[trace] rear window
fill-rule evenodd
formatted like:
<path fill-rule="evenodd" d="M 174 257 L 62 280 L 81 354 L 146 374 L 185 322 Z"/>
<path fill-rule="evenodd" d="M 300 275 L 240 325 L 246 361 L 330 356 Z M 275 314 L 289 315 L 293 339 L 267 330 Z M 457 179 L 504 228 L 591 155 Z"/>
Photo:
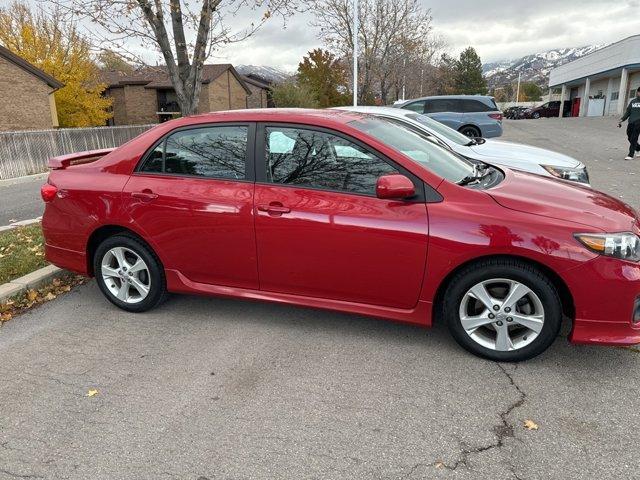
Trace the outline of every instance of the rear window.
<path fill-rule="evenodd" d="M 491 106 L 479 100 L 468 99 L 464 99 L 462 102 L 462 111 L 468 113 L 485 112 L 497 110 L 494 100 L 490 100 L 493 105 Z"/>

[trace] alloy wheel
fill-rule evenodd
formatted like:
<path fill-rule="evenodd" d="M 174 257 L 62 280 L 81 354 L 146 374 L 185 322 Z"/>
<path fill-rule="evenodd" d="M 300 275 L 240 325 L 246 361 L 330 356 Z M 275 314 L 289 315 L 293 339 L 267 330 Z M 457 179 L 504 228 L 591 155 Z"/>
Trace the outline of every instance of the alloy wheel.
<path fill-rule="evenodd" d="M 144 261 L 137 253 L 130 249 L 125 247 L 114 247 L 107 251 L 103 257 L 101 264 L 101 273 L 105 284 L 111 294 L 119 300 L 128 304 L 132 304 L 140 302 L 146 298 L 149 293 L 151 286 L 151 278 L 147 264 Z"/>
<path fill-rule="evenodd" d="M 543 328 L 545 316 L 543 304 L 537 294 L 530 288 L 523 283 L 503 278 L 496 278 L 479 282 L 466 292 L 460 304 L 459 313 L 460 322 L 465 332 L 473 341 L 486 348 L 496 351 L 511 351 L 520 349 L 532 343 L 538 336 Z"/>

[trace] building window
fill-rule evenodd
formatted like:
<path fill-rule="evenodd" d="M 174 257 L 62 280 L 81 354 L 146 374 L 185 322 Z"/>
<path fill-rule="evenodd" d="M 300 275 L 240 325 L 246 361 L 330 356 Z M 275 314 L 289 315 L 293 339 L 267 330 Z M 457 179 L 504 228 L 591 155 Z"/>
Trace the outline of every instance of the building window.
<path fill-rule="evenodd" d="M 619 92 L 617 91 L 611 93 L 611 101 L 615 101 L 619 99 Z"/>

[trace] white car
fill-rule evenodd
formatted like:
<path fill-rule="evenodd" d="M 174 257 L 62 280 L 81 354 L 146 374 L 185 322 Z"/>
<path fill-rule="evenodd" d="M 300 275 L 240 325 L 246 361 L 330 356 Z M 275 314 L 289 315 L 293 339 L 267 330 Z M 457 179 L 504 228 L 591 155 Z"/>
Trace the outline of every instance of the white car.
<path fill-rule="evenodd" d="M 579 161 L 569 156 L 541 148 L 499 140 L 479 138 L 472 139 L 426 116 L 409 110 L 387 107 L 363 106 L 355 107 L 339 107 L 339 109 L 360 112 L 385 118 L 413 131 L 468 159 L 494 165 L 500 165 L 514 169 L 576 182 L 589 186 L 589 176 L 585 165 Z"/>

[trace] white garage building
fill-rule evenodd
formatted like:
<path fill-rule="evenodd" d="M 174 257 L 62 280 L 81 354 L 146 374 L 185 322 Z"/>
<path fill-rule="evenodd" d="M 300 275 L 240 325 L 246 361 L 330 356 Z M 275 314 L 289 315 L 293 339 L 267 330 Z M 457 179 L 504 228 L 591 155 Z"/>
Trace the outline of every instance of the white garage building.
<path fill-rule="evenodd" d="M 588 116 L 621 115 L 640 84 L 640 35 L 635 35 L 610 45 L 578 59 L 555 68 L 550 73 L 549 84 L 550 88 L 561 88 L 561 104 L 566 101 L 565 116 Z"/>

